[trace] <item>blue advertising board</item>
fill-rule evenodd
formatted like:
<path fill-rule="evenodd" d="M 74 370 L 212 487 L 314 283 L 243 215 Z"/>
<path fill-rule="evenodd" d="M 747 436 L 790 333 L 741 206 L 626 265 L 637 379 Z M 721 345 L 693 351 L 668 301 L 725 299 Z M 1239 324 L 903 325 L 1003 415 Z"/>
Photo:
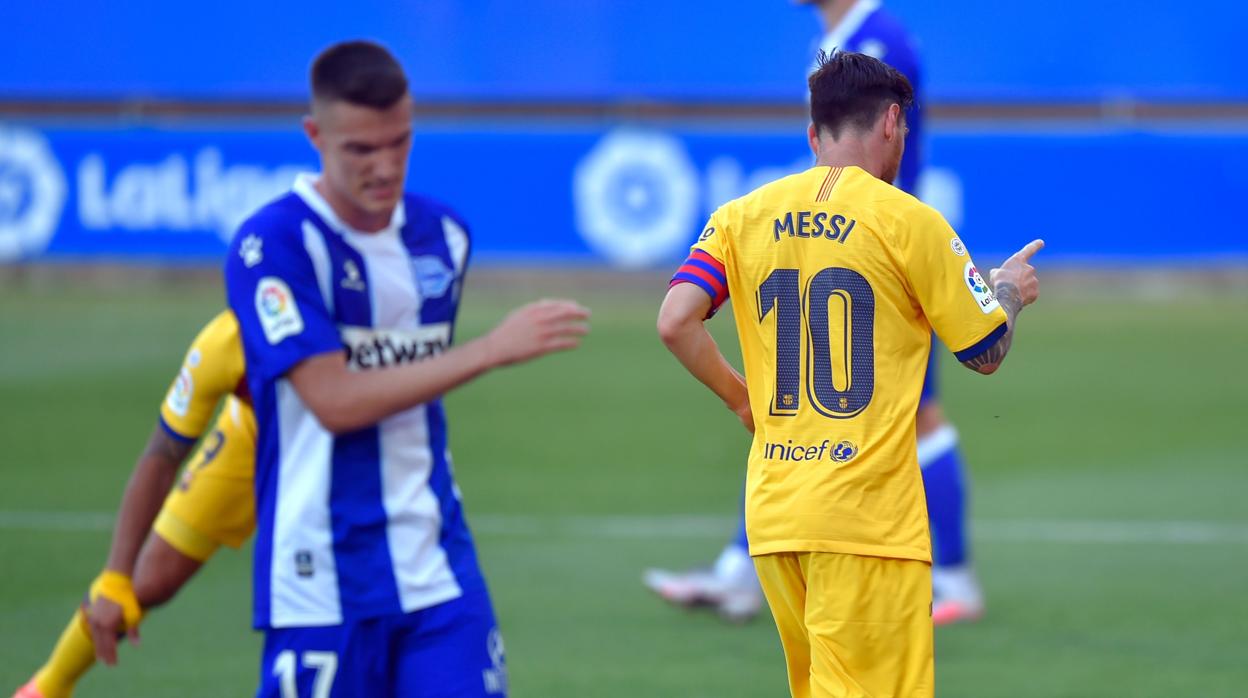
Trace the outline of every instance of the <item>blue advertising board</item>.
<path fill-rule="evenodd" d="M 297 100 L 306 97 L 306 70 L 315 53 L 333 41 L 363 37 L 385 41 L 404 62 L 418 98 L 438 100 L 636 100 L 801 101 L 801 74 L 809 65 L 820 28 L 813 9 L 785 0 L 642 0 L 633 2 L 436 0 L 414 2 L 310 0 L 215 0 L 209 13 L 201 4 L 146 0 L 47 0 L 32 3 L 15 0 L 0 3 L 0 99 L 83 99 Z M 925 60 L 930 100 L 1248 100 L 1248 53 L 1239 48 L 1240 35 L 1248 22 L 1248 4 L 1231 0 L 1183 3 L 1100 0 L 1072 3 L 888 0 L 884 4 L 910 26 Z"/>
<path fill-rule="evenodd" d="M 811 165 L 802 123 L 515 122 L 511 123 L 420 123 L 414 143 L 408 188 L 446 200 L 465 216 L 473 228 L 477 257 L 485 262 L 604 263 L 625 267 L 663 266 L 678 260 L 715 207 L 767 181 Z M 1047 260 L 1202 262 L 1248 257 L 1248 226 L 1232 205 L 1248 187 L 1248 129 L 1086 128 L 1041 131 L 946 125 L 934 129 L 929 146 L 931 165 L 923 176 L 922 197 L 942 210 L 985 263 L 1000 258 L 1035 236 L 1048 239 Z M 0 123 L 0 260 L 105 260 L 216 263 L 238 223 L 261 203 L 287 190 L 296 172 L 316 169 L 317 157 L 294 123 L 274 123 L 107 129 L 70 125 Z"/>

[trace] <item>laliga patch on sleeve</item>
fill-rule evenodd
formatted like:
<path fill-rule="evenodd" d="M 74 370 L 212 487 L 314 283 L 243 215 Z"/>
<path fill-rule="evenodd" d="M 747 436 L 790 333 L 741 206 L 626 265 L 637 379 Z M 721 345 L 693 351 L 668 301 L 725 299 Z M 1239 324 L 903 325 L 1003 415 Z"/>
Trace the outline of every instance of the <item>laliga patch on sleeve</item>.
<path fill-rule="evenodd" d="M 260 279 L 256 289 L 255 301 L 257 314 L 260 320 L 266 338 L 269 343 L 275 345 L 287 337 L 300 334 L 304 327 L 301 315 L 289 286 L 281 279 L 277 277 L 268 276 Z"/>
<path fill-rule="evenodd" d="M 983 313 L 988 314 L 1000 307 L 995 295 L 981 276 L 972 262 L 968 261 L 964 269 L 964 278 L 972 296 Z"/>
<path fill-rule="evenodd" d="M 192 376 L 190 371 L 185 365 L 180 371 L 173 384 L 166 399 L 166 404 L 173 413 L 180 417 L 186 417 L 193 394 L 194 388 Z"/>

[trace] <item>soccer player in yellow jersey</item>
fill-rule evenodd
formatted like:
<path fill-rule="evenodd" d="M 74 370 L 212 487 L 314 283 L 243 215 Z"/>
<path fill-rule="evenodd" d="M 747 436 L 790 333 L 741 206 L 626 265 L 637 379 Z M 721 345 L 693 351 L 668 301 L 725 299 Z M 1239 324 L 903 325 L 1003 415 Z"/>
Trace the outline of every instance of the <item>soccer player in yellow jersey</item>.
<path fill-rule="evenodd" d="M 129 481 L 105 570 L 92 584 L 86 605 L 75 613 L 47 662 L 14 698 L 59 698 L 71 695 L 76 683 L 98 656 L 108 664 L 117 663 L 117 630 L 124 628 L 135 641 L 140 614 L 170 600 L 221 544 L 237 548 L 251 536 L 255 525 L 253 489 L 255 422 L 246 392 L 244 361 L 235 316 L 225 310 L 203 328 L 192 344 L 160 410 L 159 421 Z M 175 487 L 177 469 L 203 435 L 208 434 Z M 221 401 L 225 400 L 210 430 L 209 424 Z M 168 491 L 158 513 L 153 505 Z"/>
<path fill-rule="evenodd" d="M 1028 259 L 1044 245 L 1035 240 L 983 280 L 960 239 L 937 211 L 892 186 L 902 159 L 912 88 L 903 75 L 880 61 L 857 52 L 823 55 L 809 80 L 812 123 L 807 133 L 817 166 L 764 186 L 717 209 L 674 279 L 659 313 L 658 328 L 664 343 L 689 371 L 716 394 L 755 435 L 747 463 L 746 522 L 751 554 L 781 637 L 793 696 L 933 696 L 930 545 L 922 481 L 916 454 L 915 415 L 934 330 L 963 364 L 985 375 L 996 370 L 1011 345 L 1019 311 L 1038 297 L 1038 281 Z M 744 378 L 724 360 L 702 322 L 731 297 L 745 369 Z"/>

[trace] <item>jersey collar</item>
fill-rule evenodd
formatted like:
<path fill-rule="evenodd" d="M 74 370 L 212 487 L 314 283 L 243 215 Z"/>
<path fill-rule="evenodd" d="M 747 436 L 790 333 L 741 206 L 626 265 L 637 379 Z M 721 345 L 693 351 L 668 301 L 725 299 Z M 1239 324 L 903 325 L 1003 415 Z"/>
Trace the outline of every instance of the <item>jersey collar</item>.
<path fill-rule="evenodd" d="M 309 173 L 302 173 L 297 176 L 291 190 L 297 195 L 323 220 L 333 228 L 338 231 L 360 236 L 367 236 L 372 234 L 356 230 L 341 220 L 329 204 L 315 188 L 315 184 L 319 181 L 320 175 Z M 405 208 L 404 201 L 400 199 L 393 212 L 390 222 L 387 227 L 377 232 L 384 233 L 400 230 L 405 223 Z"/>
<path fill-rule="evenodd" d="M 881 4 L 880 0 L 858 0 L 848 11 L 835 26 L 830 28 L 820 44 L 820 48 L 824 51 L 830 53 L 835 49 L 845 50 L 845 43 L 858 32 L 869 16 L 877 10 Z"/>

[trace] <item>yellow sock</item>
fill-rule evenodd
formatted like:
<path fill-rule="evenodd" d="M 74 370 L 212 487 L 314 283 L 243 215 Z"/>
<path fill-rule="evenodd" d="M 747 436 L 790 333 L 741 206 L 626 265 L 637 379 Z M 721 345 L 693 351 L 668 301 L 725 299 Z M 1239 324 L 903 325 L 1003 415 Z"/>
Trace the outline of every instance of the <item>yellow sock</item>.
<path fill-rule="evenodd" d="M 95 648 L 88 629 L 83 611 L 79 608 L 61 635 L 48 660 L 35 676 L 35 684 L 45 698 L 70 698 L 76 684 L 95 662 Z"/>

